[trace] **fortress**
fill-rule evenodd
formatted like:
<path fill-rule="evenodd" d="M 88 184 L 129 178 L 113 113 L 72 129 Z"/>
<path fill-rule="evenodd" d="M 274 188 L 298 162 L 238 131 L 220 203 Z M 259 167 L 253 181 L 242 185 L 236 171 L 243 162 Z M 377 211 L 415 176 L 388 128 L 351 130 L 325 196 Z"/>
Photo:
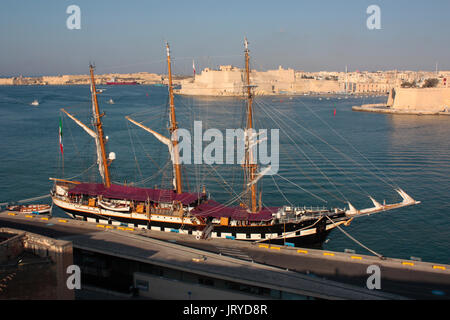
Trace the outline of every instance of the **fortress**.
<path fill-rule="evenodd" d="M 290 68 L 285 69 L 280 66 L 278 69 L 265 71 L 252 71 L 250 75 L 251 83 L 255 85 L 254 94 L 259 95 L 272 95 L 302 93 L 308 92 L 327 93 L 336 93 L 344 90 L 344 87 L 337 81 L 331 80 L 302 79 L 302 72 L 297 72 Z M 220 66 L 218 70 L 206 68 L 199 74 L 192 78 L 181 81 L 181 88 L 175 93 L 186 95 L 223 96 L 238 96 L 242 95 L 244 88 L 244 70 L 230 65 L 225 66 Z"/>
<path fill-rule="evenodd" d="M 431 114 L 450 115 L 450 88 L 446 87 L 439 88 L 400 88 L 392 89 L 390 93 L 386 104 L 369 104 L 358 106 L 353 106 L 353 111 L 361 111 L 382 113 L 405 114 L 421 114 L 419 115 Z"/>
<path fill-rule="evenodd" d="M 392 103 L 389 103 L 389 107 L 396 110 L 408 112 L 409 111 L 422 111 L 434 113 L 445 112 L 450 112 L 450 88 L 398 88 L 393 99 Z"/>

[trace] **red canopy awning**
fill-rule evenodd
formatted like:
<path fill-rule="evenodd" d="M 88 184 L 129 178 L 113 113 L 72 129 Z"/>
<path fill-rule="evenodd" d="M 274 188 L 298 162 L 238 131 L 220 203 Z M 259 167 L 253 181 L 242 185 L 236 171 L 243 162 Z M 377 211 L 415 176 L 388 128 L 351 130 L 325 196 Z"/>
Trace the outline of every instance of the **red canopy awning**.
<path fill-rule="evenodd" d="M 107 198 L 140 201 L 167 202 L 179 201 L 184 205 L 192 204 L 204 195 L 200 193 L 185 193 L 177 194 L 174 190 L 155 189 L 132 187 L 133 186 L 112 185 L 108 188 L 105 188 L 103 184 L 91 183 L 82 183 L 77 185 L 69 191 L 69 194 L 81 194 L 95 196 L 101 195 Z"/>
<path fill-rule="evenodd" d="M 106 198 L 142 201 L 164 202 L 169 203 L 174 201 L 178 201 L 185 205 L 189 205 L 194 203 L 205 195 L 201 193 L 185 193 L 177 194 L 174 190 L 141 188 L 129 186 L 115 185 L 111 185 L 110 188 L 105 188 L 103 184 L 93 183 L 81 183 L 69 190 L 69 194 L 96 196 L 101 195 Z M 249 213 L 246 209 L 239 206 L 233 207 L 225 206 L 211 199 L 195 207 L 190 213 L 195 216 L 204 217 L 212 217 L 216 218 L 227 217 L 235 220 L 260 221 L 268 221 L 272 219 L 272 214 L 278 211 L 279 207 L 270 207 L 262 208 L 258 213 Z"/>
<path fill-rule="evenodd" d="M 249 213 L 246 209 L 239 206 L 233 207 L 228 207 L 221 204 L 213 200 L 208 200 L 197 206 L 190 212 L 193 215 L 203 217 L 212 217 L 216 218 L 227 217 L 236 220 L 259 221 L 267 221 L 272 219 L 272 214 L 277 212 L 279 208 L 277 207 L 272 207 L 262 208 L 259 212 L 255 213 Z"/>

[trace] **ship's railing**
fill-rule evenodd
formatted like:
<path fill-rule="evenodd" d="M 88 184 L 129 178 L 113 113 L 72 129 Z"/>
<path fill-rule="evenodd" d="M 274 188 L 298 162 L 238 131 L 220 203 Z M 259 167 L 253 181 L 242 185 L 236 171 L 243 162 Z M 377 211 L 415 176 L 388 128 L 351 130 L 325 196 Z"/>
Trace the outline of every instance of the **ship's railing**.
<path fill-rule="evenodd" d="M 295 222 L 299 222 L 307 220 L 320 218 L 322 216 L 340 211 L 342 209 L 334 209 L 334 210 L 324 207 L 311 207 L 313 206 L 307 207 L 306 206 L 300 207 L 285 206 L 281 208 L 276 213 L 272 214 L 273 218 L 278 219 L 280 223 Z"/>

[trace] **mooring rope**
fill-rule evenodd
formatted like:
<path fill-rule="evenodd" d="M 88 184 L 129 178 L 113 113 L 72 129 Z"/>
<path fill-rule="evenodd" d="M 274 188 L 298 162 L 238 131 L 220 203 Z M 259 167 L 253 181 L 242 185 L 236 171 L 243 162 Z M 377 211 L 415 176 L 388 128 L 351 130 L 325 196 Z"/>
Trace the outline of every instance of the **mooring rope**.
<path fill-rule="evenodd" d="M 353 241 L 362 247 L 375 255 L 381 259 L 385 259 L 386 258 L 382 255 L 369 248 L 357 240 L 345 231 L 338 225 L 328 216 L 326 214 L 326 218 L 331 221 L 331 223 L 341 231 L 348 237 Z"/>

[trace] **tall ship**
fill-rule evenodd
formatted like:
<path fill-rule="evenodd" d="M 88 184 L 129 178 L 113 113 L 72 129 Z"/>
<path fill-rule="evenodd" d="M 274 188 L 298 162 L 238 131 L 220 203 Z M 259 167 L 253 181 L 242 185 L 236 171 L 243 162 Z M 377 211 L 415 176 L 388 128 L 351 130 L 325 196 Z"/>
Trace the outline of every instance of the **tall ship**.
<path fill-rule="evenodd" d="M 245 99 L 244 138 L 245 151 L 242 166 L 244 180 L 242 192 L 238 195 L 235 205 L 224 204 L 214 200 L 204 188 L 201 192 L 186 192 L 182 174 L 182 167 L 177 136 L 178 126 L 175 109 L 170 48 L 167 42 L 166 47 L 168 74 L 168 91 L 169 109 L 168 118 L 170 138 L 161 134 L 130 117 L 125 117 L 128 121 L 149 133 L 168 148 L 173 179 L 171 188 L 143 188 L 130 185 L 122 185 L 111 183 L 110 168 L 116 154 L 107 152 L 107 145 L 101 119 L 104 113 L 100 113 L 94 78 L 94 67 L 90 66 L 93 129 L 84 124 L 73 115 L 62 109 L 64 113 L 88 133 L 95 141 L 98 168 L 102 183 L 96 183 L 50 178 L 54 183 L 51 193 L 53 204 L 74 218 L 93 222 L 149 229 L 159 231 L 183 233 L 191 235 L 197 239 L 220 238 L 254 242 L 268 242 L 276 244 L 291 244 L 298 247 L 305 246 L 320 246 L 334 228 L 349 224 L 354 218 L 413 205 L 420 203 L 399 188 L 395 190 L 403 198 L 401 202 L 389 204 L 381 203 L 370 197 L 374 207 L 358 210 L 349 202 L 346 208 L 320 208 L 286 205 L 275 207 L 264 206 L 262 200 L 262 189 L 257 187 L 268 170 L 254 162 L 253 146 L 259 142 L 255 130 L 255 117 L 253 105 L 254 87 L 251 82 L 250 57 L 247 39 L 244 44 L 245 63 L 244 82 Z"/>

